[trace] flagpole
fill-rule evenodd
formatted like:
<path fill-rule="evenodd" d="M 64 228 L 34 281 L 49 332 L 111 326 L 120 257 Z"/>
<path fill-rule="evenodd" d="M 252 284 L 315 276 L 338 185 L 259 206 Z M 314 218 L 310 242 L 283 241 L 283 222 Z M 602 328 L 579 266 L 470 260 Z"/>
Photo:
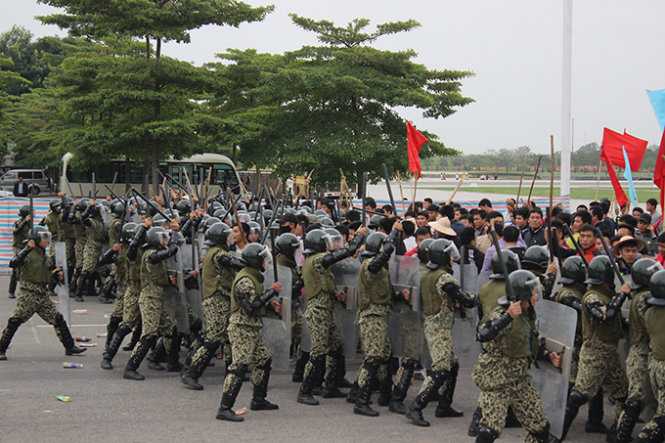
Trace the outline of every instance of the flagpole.
<path fill-rule="evenodd" d="M 571 110 L 572 92 L 572 40 L 573 6 L 572 0 L 563 0 L 562 61 L 562 74 L 561 127 L 561 155 L 560 178 L 560 195 L 564 200 L 569 199 L 570 195 L 571 163 L 572 141 L 571 120 L 572 114 Z"/>
<path fill-rule="evenodd" d="M 416 202 L 417 188 L 419 177 L 415 174 L 413 174 L 414 180 L 413 196 L 412 203 L 413 216 L 416 217 L 417 213 L 416 208 Z"/>

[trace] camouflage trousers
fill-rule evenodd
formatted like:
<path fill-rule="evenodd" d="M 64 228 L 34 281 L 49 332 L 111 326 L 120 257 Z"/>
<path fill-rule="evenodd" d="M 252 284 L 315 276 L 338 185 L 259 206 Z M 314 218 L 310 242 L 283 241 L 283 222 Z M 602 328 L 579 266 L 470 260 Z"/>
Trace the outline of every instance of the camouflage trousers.
<path fill-rule="evenodd" d="M 69 272 L 72 273 L 77 266 L 76 261 L 76 252 L 75 254 L 76 246 L 76 239 L 66 239 L 64 240 L 66 247 L 66 254 Z"/>
<path fill-rule="evenodd" d="M 580 333 L 575 335 L 574 346 L 571 359 L 570 379 L 573 384 L 577 376 L 578 369 L 579 363 L 579 357 L 580 351 L 583 341 Z"/>
<path fill-rule="evenodd" d="M 229 338 L 229 319 L 231 312 L 231 303 L 229 297 L 222 295 L 216 295 L 203 300 L 203 315 L 205 326 L 205 341 L 211 343 L 218 342 L 222 344 L 224 353 L 224 357 L 227 364 L 232 363 L 232 353 L 231 344 Z M 203 345 L 193 354 L 191 366 L 195 366 L 205 356 L 208 351 Z"/>
<path fill-rule="evenodd" d="M 111 317 L 123 318 L 124 310 L 124 296 L 127 289 L 124 286 L 124 284 L 118 283 L 117 286 L 116 297 L 111 315 Z"/>
<path fill-rule="evenodd" d="M 546 427 L 547 423 L 542 400 L 539 393 L 533 385 L 530 377 L 526 376 L 521 380 L 512 383 L 498 390 L 481 391 L 479 398 L 479 406 L 482 411 L 480 425 L 491 429 L 500 434 L 504 427 L 509 406 L 511 407 L 522 426 L 529 433 L 525 438 L 525 442 L 537 442 L 532 434 L 540 432 Z"/>
<path fill-rule="evenodd" d="M 132 329 L 138 327 L 141 320 L 139 304 L 140 289 L 137 285 L 129 283 L 122 297 L 123 310 L 122 313 L 122 323 Z"/>
<path fill-rule="evenodd" d="M 309 375 L 313 369 L 312 360 L 320 356 L 323 356 L 343 349 L 342 338 L 334 320 L 334 311 L 325 307 L 309 304 L 304 313 L 310 335 L 311 346 L 310 353 L 310 358 L 305 367 L 305 378 Z"/>
<path fill-rule="evenodd" d="M 19 288 L 16 305 L 12 317 L 19 319 L 23 323 L 27 322 L 32 316 L 36 314 L 46 322 L 51 325 L 55 325 L 55 319 L 58 313 L 55 305 L 49 297 L 49 292 L 46 284 L 38 284 L 27 282 L 19 282 Z"/>
<path fill-rule="evenodd" d="M 261 334 L 261 328 L 233 323 L 228 326 L 228 335 L 230 340 L 232 351 L 232 362 L 228 369 L 223 388 L 224 393 L 229 392 L 234 384 L 239 372 L 243 372 L 247 370 L 251 370 L 251 374 L 250 379 L 254 385 L 259 385 L 264 376 L 264 369 L 267 363 L 271 358 L 270 352 L 263 342 Z"/>
<path fill-rule="evenodd" d="M 639 437 L 644 439 L 644 441 L 652 441 L 647 438 L 647 434 L 659 428 L 656 419 L 662 420 L 665 415 L 665 361 L 660 361 L 653 358 L 649 358 L 648 365 L 649 377 L 654 394 L 657 400 L 657 408 L 655 413 L 651 420 L 647 423 L 645 425 L 641 431 Z M 660 432 L 665 432 L 665 429 L 660 429 Z"/>
<path fill-rule="evenodd" d="M 295 350 L 299 349 L 302 340 L 304 319 L 301 309 L 292 305 L 291 314 L 291 332 L 292 348 Z"/>
<path fill-rule="evenodd" d="M 453 339 L 452 334 L 453 316 L 453 312 L 441 312 L 435 315 L 425 317 L 424 322 L 424 334 L 432 361 L 431 370 L 437 372 L 447 372 L 451 370 L 455 360 L 455 356 L 453 350 Z"/>
<path fill-rule="evenodd" d="M 369 381 L 367 368 L 369 364 L 380 365 L 380 370 L 378 376 L 379 380 L 384 380 L 388 375 L 385 369 L 385 365 L 389 360 L 391 353 L 390 343 L 388 331 L 388 311 L 383 315 L 378 315 L 374 313 L 367 315 L 360 314 L 359 322 L 361 342 L 364 355 L 364 362 L 359 371 L 357 381 L 360 388 L 364 387 Z"/>
<path fill-rule="evenodd" d="M 619 359 L 616 345 L 611 345 L 596 341 L 587 340 L 583 344 L 581 349 L 577 376 L 575 380 L 575 389 L 587 398 L 593 398 L 602 386 L 604 393 L 608 394 L 610 400 L 617 405 L 616 418 L 620 414 L 623 403 L 627 397 L 628 391 L 626 373 Z"/>
<path fill-rule="evenodd" d="M 87 242 L 85 238 L 76 238 L 74 246 L 74 250 L 75 268 L 79 269 L 82 268 L 84 259 L 84 252 Z"/>
<path fill-rule="evenodd" d="M 90 241 L 86 241 L 83 252 L 82 267 L 81 265 L 82 272 L 92 273 L 95 269 L 98 260 L 102 250 L 102 244 Z"/>
<path fill-rule="evenodd" d="M 172 319 L 164 308 L 164 288 L 149 285 L 142 289 L 138 300 L 142 324 L 142 334 L 141 338 L 148 336 L 162 336 L 166 337 L 171 335 L 174 323 Z"/>
<path fill-rule="evenodd" d="M 626 361 L 626 370 L 628 381 L 628 399 L 643 402 L 646 396 L 646 392 L 648 388 L 649 378 L 649 373 L 648 360 L 649 354 L 648 343 L 641 343 L 631 346 Z"/>
<path fill-rule="evenodd" d="M 183 294 L 180 293 L 176 287 L 166 287 L 165 292 L 164 307 L 169 317 L 174 320 L 180 334 L 188 334 L 190 329 L 189 318 Z"/>

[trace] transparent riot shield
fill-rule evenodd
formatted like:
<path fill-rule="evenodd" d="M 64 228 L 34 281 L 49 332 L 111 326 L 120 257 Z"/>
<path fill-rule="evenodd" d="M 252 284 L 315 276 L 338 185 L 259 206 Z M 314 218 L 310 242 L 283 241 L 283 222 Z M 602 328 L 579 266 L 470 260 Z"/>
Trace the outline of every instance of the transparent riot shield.
<path fill-rule="evenodd" d="M 267 315 L 262 318 L 263 322 L 262 335 L 265 344 L 271 350 L 272 356 L 272 365 L 274 369 L 281 370 L 289 370 L 290 364 L 291 332 L 291 311 L 292 277 L 291 270 L 287 267 L 277 266 L 277 281 L 282 284 L 282 291 L 279 296 L 281 301 L 281 315 L 277 316 L 269 305 L 266 309 Z M 275 280 L 273 267 L 271 266 L 264 272 L 264 288 L 269 289 Z"/>
<path fill-rule="evenodd" d="M 356 354 L 357 350 L 358 340 L 357 314 L 358 280 L 361 265 L 359 260 L 351 257 L 334 264 L 330 269 L 333 275 L 337 298 L 334 310 L 334 318 L 336 326 L 343 340 L 345 356 L 350 357 Z"/>
<path fill-rule="evenodd" d="M 185 300 L 187 305 L 191 311 L 192 316 L 197 319 L 202 319 L 202 306 L 201 287 L 196 287 L 185 282 L 184 286 L 185 288 Z M 194 264 L 194 246 L 190 243 L 185 243 L 179 252 L 179 259 L 182 261 L 183 275 L 189 275 L 190 272 L 197 269 Z"/>
<path fill-rule="evenodd" d="M 70 297 L 68 280 L 69 272 L 67 264 L 66 243 L 64 242 L 54 242 L 55 254 L 55 265 L 61 269 L 62 269 L 64 276 L 63 282 L 58 283 L 54 289 L 54 291 L 58 297 L 58 310 L 62 315 L 67 323 L 67 324 L 71 326 L 71 316 Z"/>
<path fill-rule="evenodd" d="M 531 373 L 535 385 L 541 395 L 544 405 L 545 413 L 551 425 L 551 433 L 557 437 L 561 437 L 568 393 L 570 378 L 570 373 L 577 321 L 577 312 L 571 307 L 548 300 L 541 300 L 536 305 L 537 323 L 540 339 L 544 343 L 547 350 L 561 354 L 561 368 L 556 368 L 548 362 L 538 361 L 538 367 L 532 368 Z"/>
<path fill-rule="evenodd" d="M 420 298 L 419 294 L 420 280 L 420 262 L 417 257 L 393 255 L 389 262 L 390 281 L 394 291 L 398 294 L 397 302 L 393 304 L 389 321 L 389 333 L 393 355 L 416 360 L 420 360 L 423 354 L 424 340 L 422 321 L 420 313 Z"/>

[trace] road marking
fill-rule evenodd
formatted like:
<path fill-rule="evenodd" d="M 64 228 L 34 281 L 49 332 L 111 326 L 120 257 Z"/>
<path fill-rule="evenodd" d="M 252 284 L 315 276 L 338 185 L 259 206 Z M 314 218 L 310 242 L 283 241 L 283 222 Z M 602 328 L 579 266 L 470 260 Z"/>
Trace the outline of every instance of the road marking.
<path fill-rule="evenodd" d="M 41 345 L 41 342 L 38 336 L 38 334 L 35 326 L 32 326 L 31 329 L 33 336 L 37 344 Z M 50 325 L 47 326 L 51 327 Z"/>

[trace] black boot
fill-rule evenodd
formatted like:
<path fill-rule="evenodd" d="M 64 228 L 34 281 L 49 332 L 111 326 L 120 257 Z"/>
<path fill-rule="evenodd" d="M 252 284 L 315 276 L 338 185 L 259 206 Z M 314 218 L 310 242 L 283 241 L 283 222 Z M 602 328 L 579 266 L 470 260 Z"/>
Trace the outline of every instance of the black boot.
<path fill-rule="evenodd" d="M 240 422 L 245 421 L 243 417 L 236 415 L 232 409 L 243 382 L 242 381 L 244 377 L 243 372 L 247 371 L 243 368 L 239 368 L 237 371 L 228 373 L 225 377 L 231 377 L 230 381 L 225 380 L 225 387 L 216 417 L 218 420 L 222 420 L 234 422 Z"/>
<path fill-rule="evenodd" d="M 16 270 L 12 268 L 12 271 L 10 279 L 9 290 L 8 289 L 9 295 L 9 299 L 16 299 L 15 295 L 17 283 Z"/>
<path fill-rule="evenodd" d="M 142 333 L 142 325 L 140 321 L 139 321 L 133 332 L 130 342 L 127 346 L 123 347 L 123 351 L 133 351 L 134 348 L 139 341 L 141 337 Z"/>
<path fill-rule="evenodd" d="M 196 360 L 193 360 L 186 372 L 184 372 L 181 378 L 182 383 L 189 389 L 196 390 L 203 390 L 203 386 L 197 382 L 214 356 L 220 344 L 219 342 L 209 342 L 204 344 L 203 348 L 205 351 L 203 355 Z"/>
<path fill-rule="evenodd" d="M 443 386 L 443 392 L 439 399 L 438 405 L 435 412 L 435 416 L 440 418 L 445 417 L 459 417 L 463 416 L 463 412 L 455 410 L 452 406 L 451 407 L 456 386 L 459 368 L 458 362 L 455 362 L 452 367 L 450 372 Z"/>
<path fill-rule="evenodd" d="M 309 352 L 301 352 L 300 355 L 295 364 L 294 371 L 292 377 L 292 382 L 297 383 L 301 383 L 303 380 L 305 366 L 309 358 Z"/>
<path fill-rule="evenodd" d="M 604 398 L 602 389 L 599 389 L 598 393 L 589 401 L 588 410 L 588 418 L 585 427 L 585 433 L 598 433 L 603 434 L 607 432 L 607 427 L 603 424 L 604 408 Z"/>
<path fill-rule="evenodd" d="M 560 440 L 564 441 L 571 426 L 579 411 L 579 408 L 588 401 L 588 398 L 580 393 L 575 389 L 573 388 L 569 394 L 564 418 L 564 422 L 562 436 Z"/>
<path fill-rule="evenodd" d="M 107 325 L 107 335 L 106 339 L 105 348 L 106 350 L 108 348 L 113 337 L 120 324 L 122 321 L 122 317 L 115 316 L 111 316 Z"/>
<path fill-rule="evenodd" d="M 313 390 L 318 374 L 325 370 L 325 355 L 311 356 L 308 364 L 310 368 L 309 372 L 305 369 L 304 378 L 298 393 L 297 402 L 303 404 L 313 406 L 319 405 L 319 402 L 313 396 Z"/>
<path fill-rule="evenodd" d="M 657 425 L 655 428 L 643 428 L 640 432 L 635 442 L 638 443 L 662 443 L 665 438 L 665 417 L 654 417 L 653 419 Z"/>
<path fill-rule="evenodd" d="M 620 443 L 626 443 L 632 441 L 632 434 L 642 408 L 641 402 L 632 399 L 626 401 L 617 421 L 616 432 L 616 441 Z M 593 400 L 588 404 L 590 409 L 594 401 Z"/>
<path fill-rule="evenodd" d="M 89 274 L 86 272 L 81 272 L 76 286 L 75 299 L 78 302 L 84 302 L 84 296 L 89 292 L 87 287 L 89 279 Z"/>
<path fill-rule="evenodd" d="M 159 337 L 156 341 L 151 352 L 147 356 L 148 364 L 148 368 L 152 370 L 158 371 L 162 371 L 166 369 L 162 364 L 162 362 L 166 362 L 167 358 L 167 353 L 163 337 Z"/>
<path fill-rule="evenodd" d="M 379 416 L 379 412 L 376 411 L 369 406 L 371 393 L 371 387 L 377 378 L 378 363 L 365 361 L 363 364 L 363 368 L 367 373 L 367 377 L 363 386 L 359 386 L 356 396 L 353 410 L 354 414 L 372 417 Z"/>
<path fill-rule="evenodd" d="M 378 405 L 382 407 L 387 407 L 390 405 L 392 392 L 393 388 L 392 377 L 392 372 L 389 364 L 383 364 L 386 371 L 385 378 L 379 380 L 379 396 L 377 402 Z M 378 379 L 378 373 L 377 376 Z"/>
<path fill-rule="evenodd" d="M 272 360 L 268 360 L 261 368 L 263 374 L 259 383 L 254 386 L 252 399 L 250 405 L 250 409 L 255 411 L 266 410 L 275 410 L 279 409 L 278 405 L 272 403 L 266 399 L 267 393 L 267 389 L 270 377 Z"/>
<path fill-rule="evenodd" d="M 399 378 L 393 389 L 391 401 L 388 409 L 392 412 L 400 414 L 406 414 L 406 408 L 403 402 L 407 394 L 413 378 L 413 376 L 417 362 L 411 359 L 407 359 L 402 362 L 400 367 L 397 372 Z"/>
<path fill-rule="evenodd" d="M 480 421 L 482 417 L 481 410 L 478 406 L 473 413 L 471 422 L 469 426 L 468 433 L 467 433 L 469 437 L 477 437 L 479 432 L 480 425 Z"/>
<path fill-rule="evenodd" d="M 59 338 L 65 349 L 65 354 L 69 356 L 74 355 L 80 354 L 86 351 L 86 349 L 77 347 L 69 329 L 63 317 L 60 313 L 57 313 L 55 318 L 54 327 Z"/>
<path fill-rule="evenodd" d="M 120 346 L 125 337 L 132 331 L 125 323 L 121 323 L 114 334 L 110 342 L 106 348 L 103 354 L 103 358 L 101 364 L 101 368 L 108 370 L 113 369 L 112 362 L 113 359 L 117 353 Z"/>
<path fill-rule="evenodd" d="M 171 336 L 170 345 L 168 350 L 167 361 L 167 372 L 179 372 L 182 370 L 182 366 L 179 360 L 180 359 L 181 337 L 177 330 L 175 326 L 173 332 Z"/>
<path fill-rule="evenodd" d="M 338 380 L 338 366 L 341 352 L 337 351 L 328 355 L 330 359 L 331 364 L 325 377 L 325 386 L 322 393 L 322 397 L 327 399 L 334 398 L 346 398 L 347 395 L 340 391 L 337 384 Z M 344 359 L 343 354 L 341 354 L 341 358 Z"/>
<path fill-rule="evenodd" d="M 0 361 L 7 361 L 6 352 L 12 340 L 12 339 L 19 327 L 22 323 L 20 319 L 16 317 L 10 317 L 7 326 L 4 330 L 0 339 Z"/>
<path fill-rule="evenodd" d="M 426 384 L 410 405 L 407 412 L 406 417 L 410 419 L 412 423 L 418 426 L 425 427 L 430 426 L 430 423 L 424 419 L 422 411 L 427 405 L 431 401 L 437 397 L 439 389 L 445 381 L 446 376 L 445 372 L 433 371 L 430 376 L 430 381 L 426 380 Z"/>
<path fill-rule="evenodd" d="M 508 410 L 507 411 L 507 415 L 505 421 L 505 428 L 521 428 L 521 424 L 517 418 L 514 412 L 512 407 L 509 406 Z"/>
<path fill-rule="evenodd" d="M 157 336 L 151 335 L 149 336 L 145 336 L 140 339 L 136 349 L 134 350 L 127 363 L 123 376 L 125 379 L 141 381 L 145 379 L 145 377 L 137 371 L 144 358 L 146 357 L 150 349 L 157 340 Z"/>
<path fill-rule="evenodd" d="M 478 430 L 478 434 L 476 438 L 476 443 L 493 443 L 498 437 L 498 432 L 492 429 L 483 426 L 479 426 Z"/>

